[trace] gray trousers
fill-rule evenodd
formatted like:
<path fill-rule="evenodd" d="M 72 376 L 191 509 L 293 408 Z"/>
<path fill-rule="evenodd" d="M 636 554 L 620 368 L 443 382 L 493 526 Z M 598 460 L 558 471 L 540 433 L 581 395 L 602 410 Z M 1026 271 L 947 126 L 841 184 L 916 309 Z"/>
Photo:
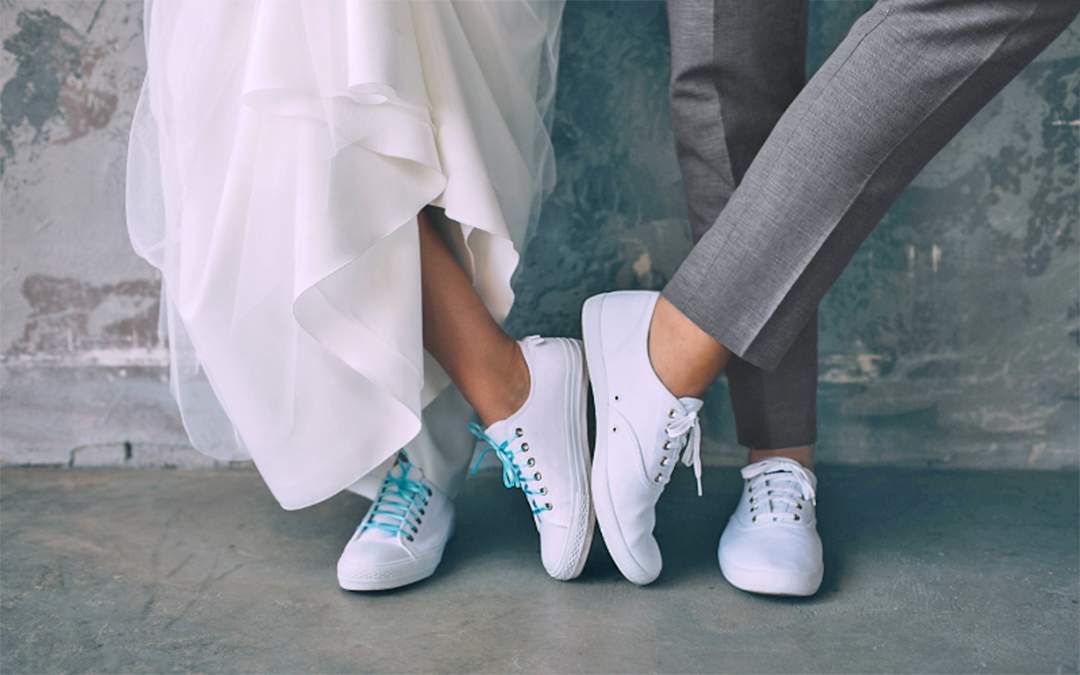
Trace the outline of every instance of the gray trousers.
<path fill-rule="evenodd" d="M 1077 0 L 880 0 L 858 20 L 836 50 L 777 118 L 796 73 L 785 45 L 796 44 L 805 15 L 800 3 L 723 0 L 668 0 L 672 48 L 672 117 L 695 226 L 712 222 L 662 293 L 681 311 L 739 357 L 728 369 L 737 415 L 749 403 L 765 410 L 747 414 L 753 425 L 786 419 L 805 420 L 814 398 L 804 392 L 816 378 L 816 310 L 821 299 L 892 202 L 922 168 L 1000 89 L 1069 25 L 1080 9 Z M 781 428 L 744 433 L 740 421 L 740 441 L 755 448 L 794 445 Z M 776 123 L 763 142 L 754 140 L 773 119 Z M 776 406 L 799 406 L 798 411 L 776 411 Z M 758 91 L 779 82 L 778 91 Z M 744 176 L 738 167 L 749 160 Z"/>
<path fill-rule="evenodd" d="M 779 119 L 805 85 L 806 0 L 671 0 L 667 3 L 671 47 L 670 112 L 694 240 L 698 241 L 716 220 Z M 816 315 L 812 315 L 787 353 L 771 373 L 736 356 L 726 369 L 739 443 L 750 448 L 765 449 L 810 445 L 816 441 L 817 334 Z"/>

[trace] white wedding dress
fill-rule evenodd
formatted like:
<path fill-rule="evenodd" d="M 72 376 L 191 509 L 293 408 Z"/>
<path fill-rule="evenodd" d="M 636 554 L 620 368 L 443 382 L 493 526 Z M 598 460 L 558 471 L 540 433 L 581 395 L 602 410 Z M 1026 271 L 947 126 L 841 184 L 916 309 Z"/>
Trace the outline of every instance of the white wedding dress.
<path fill-rule="evenodd" d="M 288 510 L 315 504 L 371 475 L 421 432 L 421 411 L 449 381 L 423 349 L 417 213 L 429 203 L 446 209 L 451 243 L 493 317 L 504 319 L 514 299 L 510 284 L 530 224 L 555 177 L 549 131 L 562 1 L 248 0 L 147 0 L 145 25 L 148 69 L 131 130 L 127 182 L 128 227 L 135 250 L 163 274 L 162 323 L 171 355 L 171 385 L 191 440 L 200 451 L 225 460 L 250 455 L 277 500 Z"/>

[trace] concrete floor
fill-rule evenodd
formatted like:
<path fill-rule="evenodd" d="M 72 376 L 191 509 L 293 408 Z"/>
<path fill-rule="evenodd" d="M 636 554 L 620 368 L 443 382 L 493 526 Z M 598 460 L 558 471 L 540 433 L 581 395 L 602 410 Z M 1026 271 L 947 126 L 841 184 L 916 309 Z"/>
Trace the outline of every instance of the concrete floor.
<path fill-rule="evenodd" d="M 472 479 L 459 502 L 459 529 L 438 575 L 402 591 L 363 595 L 338 590 L 332 568 L 340 548 L 366 504 L 348 493 L 303 512 L 281 512 L 255 474 L 245 470 L 69 470 L 5 468 L 0 477 L 2 661 L 3 672 L 293 672 L 390 671 L 583 672 L 1076 672 L 1078 665 L 1078 475 L 1074 472 L 938 472 L 917 470 L 829 468 L 821 470 L 820 510 L 828 571 L 821 594 L 810 600 L 779 600 L 742 594 L 725 584 L 715 565 L 715 542 L 740 484 L 733 469 L 708 470 L 705 498 L 695 497 L 689 470 L 680 470 L 661 504 L 659 533 L 667 564 L 659 582 L 642 590 L 622 581 L 598 539 L 582 580 L 564 584 L 547 579 L 535 554 L 536 539 L 519 493 L 503 490 L 494 473 Z"/>

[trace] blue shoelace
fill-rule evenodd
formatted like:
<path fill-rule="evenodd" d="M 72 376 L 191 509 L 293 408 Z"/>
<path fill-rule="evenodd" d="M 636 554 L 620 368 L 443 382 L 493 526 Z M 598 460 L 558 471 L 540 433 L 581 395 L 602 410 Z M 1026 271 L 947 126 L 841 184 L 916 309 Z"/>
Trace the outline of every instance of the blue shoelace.
<path fill-rule="evenodd" d="M 539 519 L 539 514 L 552 508 L 549 502 L 543 505 L 537 503 L 536 496 L 547 494 L 547 488 L 533 489 L 532 485 L 541 479 L 541 474 L 537 472 L 527 475 L 520 464 L 515 459 L 514 450 L 510 449 L 510 444 L 517 436 L 511 438 L 500 443 L 491 438 L 479 424 L 470 423 L 467 428 L 477 438 L 486 445 L 470 471 L 470 475 L 476 475 L 483 460 L 489 452 L 494 451 L 503 468 L 503 483 L 506 488 L 521 488 L 531 506 L 532 513 Z M 527 445 L 523 443 L 517 454 L 527 454 Z"/>
<path fill-rule="evenodd" d="M 395 465 L 386 475 L 370 511 L 367 517 L 358 529 L 361 533 L 369 529 L 383 530 L 393 536 L 405 533 L 406 540 L 413 541 L 433 491 L 420 480 L 407 477 L 414 466 L 409 460 L 406 452 L 402 450 Z M 399 475 L 394 475 L 395 469 L 400 469 Z"/>

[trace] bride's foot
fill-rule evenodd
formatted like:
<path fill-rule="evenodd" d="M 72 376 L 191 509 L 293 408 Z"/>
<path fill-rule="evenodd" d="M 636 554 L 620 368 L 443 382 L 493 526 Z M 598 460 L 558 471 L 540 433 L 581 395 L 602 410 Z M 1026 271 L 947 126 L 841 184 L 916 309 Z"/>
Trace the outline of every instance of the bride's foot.
<path fill-rule="evenodd" d="M 470 428 L 487 446 L 484 452 L 493 451 L 502 463 L 504 485 L 522 489 L 531 508 L 540 537 L 542 562 L 549 575 L 559 580 L 570 580 L 580 575 L 590 548 L 595 521 L 588 486 L 590 463 L 586 421 L 586 377 L 582 346 L 579 340 L 533 336 L 518 342 L 527 367 L 530 385 L 526 399 L 513 413 L 483 429 L 473 424 Z"/>
<path fill-rule="evenodd" d="M 364 591 L 387 590 L 411 584 L 431 576 L 439 565 L 447 542 L 452 534 L 454 522 L 454 504 L 425 478 L 420 467 L 410 463 L 404 449 L 387 475 L 374 501 L 342 553 L 337 565 L 339 585 L 345 590 Z"/>
<path fill-rule="evenodd" d="M 485 358 L 483 373 L 476 378 L 482 385 L 469 388 L 467 397 L 483 424 L 489 426 L 512 415 L 524 405 L 531 391 L 530 369 L 524 354 L 524 341 L 516 341 L 507 337 L 504 344 L 495 349 L 490 349 Z"/>

